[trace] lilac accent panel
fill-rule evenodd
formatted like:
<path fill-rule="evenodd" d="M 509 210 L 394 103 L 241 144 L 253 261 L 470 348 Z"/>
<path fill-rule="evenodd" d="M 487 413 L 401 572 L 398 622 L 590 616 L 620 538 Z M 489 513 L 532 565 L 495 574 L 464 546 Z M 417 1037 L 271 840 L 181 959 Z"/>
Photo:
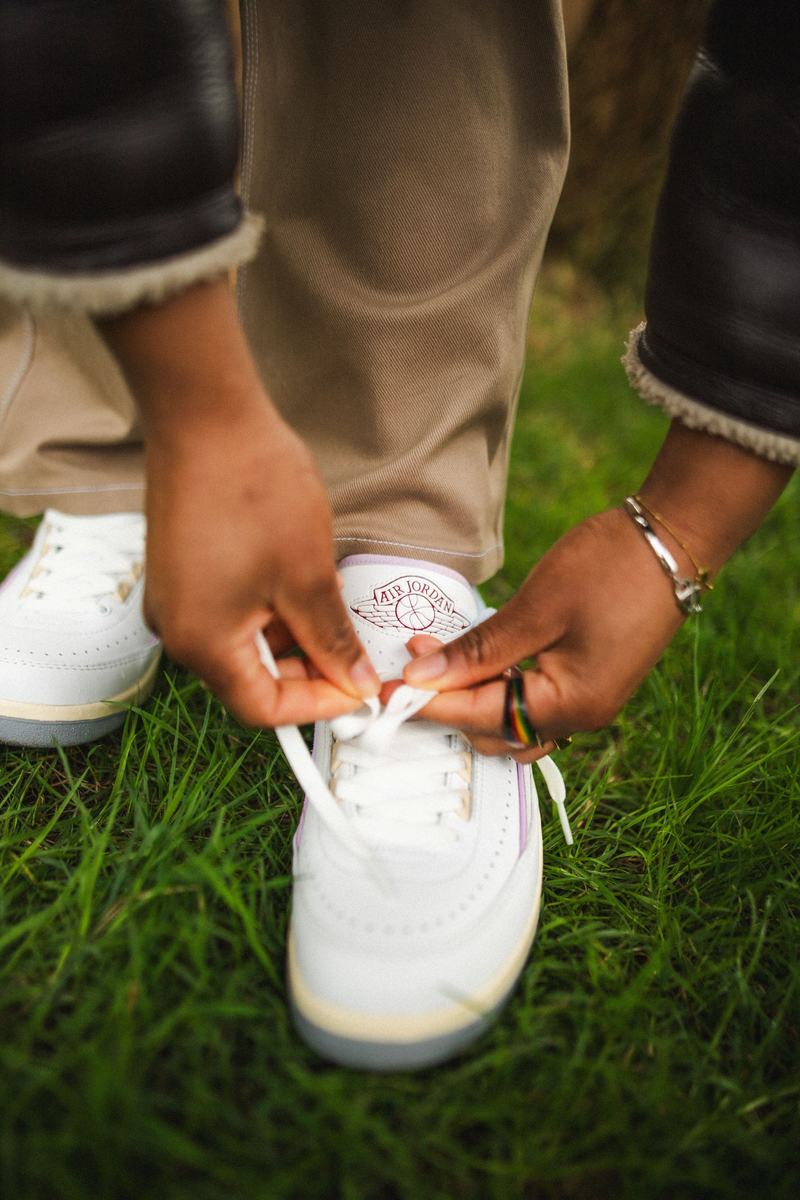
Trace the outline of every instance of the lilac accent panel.
<path fill-rule="evenodd" d="M 339 567 L 362 565 L 383 565 L 401 567 L 411 567 L 421 570 L 427 570 L 450 577 L 467 587 L 471 587 L 461 574 L 449 568 L 436 563 L 397 556 L 382 556 L 367 554 L 349 555 L 338 562 Z"/>
<path fill-rule="evenodd" d="M 527 802 L 526 803 L 525 771 L 523 764 L 517 763 L 517 776 L 519 796 L 520 853 L 520 856 L 524 850 L 527 843 L 528 829 Z"/>
<path fill-rule="evenodd" d="M 293 841 L 295 848 L 299 848 L 301 841 L 301 837 L 306 815 L 307 808 L 309 802 L 307 797 L 304 797 L 303 805 L 297 827 L 295 832 Z"/>

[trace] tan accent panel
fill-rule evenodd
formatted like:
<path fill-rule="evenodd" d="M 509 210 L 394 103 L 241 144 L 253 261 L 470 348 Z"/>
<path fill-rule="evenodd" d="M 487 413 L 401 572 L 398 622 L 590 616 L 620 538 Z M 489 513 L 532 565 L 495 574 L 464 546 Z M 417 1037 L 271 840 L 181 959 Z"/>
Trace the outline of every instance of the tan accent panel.
<path fill-rule="evenodd" d="M 19 515 L 34 515 L 50 505 L 67 512 L 84 514 L 141 509 L 143 502 L 143 452 L 135 407 L 117 364 L 86 317 L 58 314 L 42 318 L 0 303 L 0 509 Z"/>

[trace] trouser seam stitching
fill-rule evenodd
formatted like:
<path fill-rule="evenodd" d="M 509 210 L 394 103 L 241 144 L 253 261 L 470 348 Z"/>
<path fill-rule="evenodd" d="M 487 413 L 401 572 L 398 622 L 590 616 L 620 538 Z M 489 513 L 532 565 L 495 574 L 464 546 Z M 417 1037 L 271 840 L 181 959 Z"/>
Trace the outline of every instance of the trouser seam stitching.
<path fill-rule="evenodd" d="M 35 496 L 110 492 L 134 490 L 141 490 L 145 487 L 142 482 L 136 483 L 121 483 L 102 485 L 53 487 L 45 488 L 31 488 L 9 489 L 0 488 L 0 495 L 11 496 Z"/>
<path fill-rule="evenodd" d="M 475 558 L 481 558 L 503 548 L 503 542 L 498 542 L 481 551 L 458 550 L 435 546 L 431 546 L 415 543 L 409 543 L 386 538 L 370 533 L 345 533 L 334 537 L 334 542 L 345 541 L 368 541 L 374 543 L 408 549 L 420 550 L 454 557 Z"/>

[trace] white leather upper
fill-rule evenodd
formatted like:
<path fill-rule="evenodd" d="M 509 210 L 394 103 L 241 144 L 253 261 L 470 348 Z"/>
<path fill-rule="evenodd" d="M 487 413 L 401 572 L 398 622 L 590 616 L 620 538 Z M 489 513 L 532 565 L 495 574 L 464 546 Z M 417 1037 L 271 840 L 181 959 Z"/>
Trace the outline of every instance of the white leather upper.
<path fill-rule="evenodd" d="M 536 903 L 541 866 L 541 838 L 537 803 L 530 769 L 520 770 L 511 758 L 489 758 L 473 753 L 470 818 L 448 816 L 448 824 L 459 829 L 455 841 L 428 850 L 387 844 L 374 850 L 379 873 L 369 871 L 308 804 L 296 840 L 292 935 L 298 965 L 310 990 L 331 1004 L 371 1014 L 425 1012 L 453 1002 L 453 996 L 474 992 L 501 967 L 518 941 Z M 390 600 L 417 594 L 431 603 L 416 606 L 417 620 L 435 619 L 430 610 L 439 608 L 452 625 L 471 625 L 480 617 L 479 599 L 464 579 L 432 565 L 360 556 L 341 565 L 345 597 L 358 632 L 383 678 L 397 677 L 408 658 L 405 643 L 415 632 L 402 627 L 414 605 L 401 604 L 399 620 Z M 328 724 L 316 728 L 314 758 L 324 778 L 329 778 L 332 735 Z M 410 591 L 407 579 L 429 582 L 429 594 Z M 367 617 L 357 613 L 371 596 Z M 455 627 L 441 638 L 459 636 Z"/>
<path fill-rule="evenodd" d="M 134 684 L 159 652 L 159 642 L 145 625 L 142 613 L 143 577 L 139 567 L 129 581 L 130 590 L 126 596 L 111 594 L 81 608 L 72 603 L 59 610 L 56 595 L 48 596 L 46 604 L 37 600 L 35 568 L 42 562 L 42 550 L 56 523 L 61 531 L 58 537 L 68 540 L 73 531 L 91 529 L 94 538 L 123 520 L 141 526 L 141 548 L 136 561 L 144 562 L 144 518 L 129 514 L 94 517 L 73 517 L 49 510 L 45 515 L 31 549 L 0 586 L 0 699 L 43 705 L 76 705 L 114 697 Z"/>

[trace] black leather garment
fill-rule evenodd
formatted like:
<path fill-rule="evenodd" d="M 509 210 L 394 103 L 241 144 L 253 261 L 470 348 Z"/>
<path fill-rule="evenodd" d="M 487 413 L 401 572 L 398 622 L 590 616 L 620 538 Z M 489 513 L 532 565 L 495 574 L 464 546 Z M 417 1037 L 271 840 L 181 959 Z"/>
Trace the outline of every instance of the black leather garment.
<path fill-rule="evenodd" d="M 238 123 L 230 41 L 221 0 L 0 0 L 0 259 L 6 266 L 66 276 L 102 273 L 154 263 L 202 247 L 233 232 L 242 222 L 241 206 L 233 185 L 238 146 Z"/>
<path fill-rule="evenodd" d="M 800 4 L 793 0 L 716 0 L 674 133 L 670 164 L 653 235 L 646 298 L 647 326 L 638 343 L 639 360 L 657 380 L 715 410 L 785 437 L 800 438 Z"/>

